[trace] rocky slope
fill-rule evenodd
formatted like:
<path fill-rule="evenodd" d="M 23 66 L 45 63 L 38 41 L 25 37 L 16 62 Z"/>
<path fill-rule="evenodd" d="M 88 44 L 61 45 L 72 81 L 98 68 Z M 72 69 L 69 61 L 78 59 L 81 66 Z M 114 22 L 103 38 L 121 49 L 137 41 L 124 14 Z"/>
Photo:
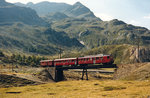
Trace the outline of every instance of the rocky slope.
<path fill-rule="evenodd" d="M 150 80 L 150 70 L 149 72 L 150 68 L 150 63 L 136 63 L 134 64 L 125 64 L 119 65 L 119 68 L 117 70 L 114 75 L 114 79 L 130 80 Z"/>

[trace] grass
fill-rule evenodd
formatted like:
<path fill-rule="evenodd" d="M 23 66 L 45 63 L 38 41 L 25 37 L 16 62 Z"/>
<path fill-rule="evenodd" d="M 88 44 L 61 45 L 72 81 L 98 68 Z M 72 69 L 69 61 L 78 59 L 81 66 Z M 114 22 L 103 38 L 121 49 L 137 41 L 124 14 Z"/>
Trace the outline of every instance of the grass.
<path fill-rule="evenodd" d="M 104 98 L 102 97 L 109 98 L 121 98 L 119 97 L 126 98 L 148 98 L 149 95 L 150 97 L 150 80 L 137 81 L 121 80 L 112 80 L 112 76 L 111 74 L 106 76 L 105 74 L 92 74 L 94 73 L 89 74 L 89 81 L 84 80 L 80 80 L 80 73 L 76 73 L 76 74 L 71 71 L 70 70 L 67 74 L 67 71 L 64 71 L 64 74 L 68 76 L 69 74 L 70 78 L 69 77 L 68 81 L 64 81 L 56 83 L 52 82 L 52 83 L 37 85 L 32 86 L 14 87 L 4 88 L 0 88 L 0 98 L 33 98 L 31 97 L 40 98 L 88 98 Z M 111 68 L 109 69 L 104 69 L 110 71 L 115 69 Z M 142 67 L 142 70 L 140 70 L 141 72 L 144 68 L 145 71 L 145 67 Z M 148 71 L 149 67 L 149 66 L 147 66 L 146 68 Z M 26 74 L 24 73 L 16 73 L 19 74 Z M 97 78 L 94 78 L 94 76 L 97 76 Z M 135 70 L 138 71 L 139 69 Z M 30 73 L 25 73 L 28 74 Z"/>
<path fill-rule="evenodd" d="M 104 91 L 108 91 L 117 90 L 126 89 L 126 87 L 118 87 L 110 86 L 106 86 L 105 88 L 104 86 Z"/>
<path fill-rule="evenodd" d="M 88 98 L 86 97 L 90 98 L 97 97 L 99 98 L 104 97 L 113 97 L 118 98 L 122 97 L 125 98 L 136 97 L 140 97 L 147 98 L 150 94 L 150 82 L 148 81 L 122 81 L 110 80 L 100 81 L 96 80 L 84 81 L 78 80 L 80 81 L 64 81 L 62 82 L 45 84 L 33 86 L 16 87 L 6 88 L 0 88 L 0 98 L 33 98 L 31 97 L 38 98 Z"/>

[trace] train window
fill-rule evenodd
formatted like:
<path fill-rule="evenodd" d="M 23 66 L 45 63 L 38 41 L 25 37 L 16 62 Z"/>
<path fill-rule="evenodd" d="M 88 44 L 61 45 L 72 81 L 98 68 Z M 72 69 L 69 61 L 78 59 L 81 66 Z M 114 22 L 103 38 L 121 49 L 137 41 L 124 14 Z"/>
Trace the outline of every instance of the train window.
<path fill-rule="evenodd" d="M 96 57 L 96 60 L 99 60 L 99 57 Z"/>
<path fill-rule="evenodd" d="M 86 59 L 83 60 L 86 61 Z"/>
<path fill-rule="evenodd" d="M 107 59 L 109 59 L 109 56 L 107 56 Z"/>
<path fill-rule="evenodd" d="M 100 57 L 100 60 L 103 60 L 103 57 Z"/>
<path fill-rule="evenodd" d="M 74 60 L 71 61 L 74 62 Z"/>

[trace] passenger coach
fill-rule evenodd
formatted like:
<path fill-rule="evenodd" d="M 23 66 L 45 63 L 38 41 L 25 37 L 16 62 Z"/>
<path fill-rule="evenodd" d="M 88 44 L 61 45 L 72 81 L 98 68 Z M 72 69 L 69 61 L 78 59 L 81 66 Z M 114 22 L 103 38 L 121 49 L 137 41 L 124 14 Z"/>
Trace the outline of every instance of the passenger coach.
<path fill-rule="evenodd" d="M 92 55 L 94 56 L 89 56 L 74 58 L 66 58 L 62 59 L 48 60 L 44 60 L 40 61 L 41 66 L 43 67 L 47 67 L 60 66 L 69 65 L 67 66 L 71 65 L 74 66 L 81 65 L 96 64 L 113 64 L 114 60 L 113 60 L 112 56 L 108 55 Z"/>

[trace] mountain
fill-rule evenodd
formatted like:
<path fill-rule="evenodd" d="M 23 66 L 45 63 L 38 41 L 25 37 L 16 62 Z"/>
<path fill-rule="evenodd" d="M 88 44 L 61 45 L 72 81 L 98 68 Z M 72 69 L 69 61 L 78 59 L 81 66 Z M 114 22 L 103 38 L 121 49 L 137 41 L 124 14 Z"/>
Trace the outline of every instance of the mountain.
<path fill-rule="evenodd" d="M 0 0 L 0 7 L 9 6 L 13 6 L 13 4 L 5 2 L 5 0 Z"/>
<path fill-rule="evenodd" d="M 35 11 L 29 8 L 24 7 L 20 7 L 6 2 L 3 0 L 0 2 L 0 14 L 1 12 L 0 18 L 0 22 L 1 24 L 4 23 L 18 22 L 22 22 L 26 24 L 33 25 L 46 25 L 46 23 L 37 15 Z"/>
<path fill-rule="evenodd" d="M 57 13 L 57 17 L 59 15 L 61 15 L 58 17 L 64 17 L 64 15 L 75 18 L 92 18 L 100 20 L 101 19 L 97 18 L 91 10 L 79 2 L 78 2 L 73 5 L 71 5 L 63 3 L 54 3 L 45 1 L 43 2 L 39 2 L 41 3 L 34 4 L 31 2 L 27 3 L 26 5 L 24 4 L 19 3 L 15 3 L 15 5 L 27 7 L 29 7 L 35 10 L 38 14 L 38 15 L 44 17 L 42 16 L 46 17 L 44 16 L 49 16 L 50 14 Z M 61 13 L 62 13 L 64 14 L 59 14 Z M 61 18 L 59 18 L 60 21 Z"/>
<path fill-rule="evenodd" d="M 62 20 L 70 17 L 65 14 L 60 12 L 56 12 L 54 13 L 47 14 L 44 18 L 43 16 L 43 19 L 49 22 L 53 21 L 57 21 Z"/>
<path fill-rule="evenodd" d="M 74 5 L 70 5 L 62 3 L 41 2 L 36 4 L 30 3 L 20 6 L 26 6 L 24 7 L 12 6 L 16 7 L 19 9 L 27 9 L 31 11 L 33 15 L 33 11 L 29 8 L 24 8 L 27 7 L 31 7 L 36 10 L 39 15 L 44 15 L 46 16 L 42 18 L 52 24 L 50 28 L 47 27 L 44 31 L 40 26 L 38 30 L 37 29 L 36 31 L 34 26 L 28 27 L 29 26 L 24 26 L 24 30 L 29 33 L 30 36 L 25 37 L 31 39 L 27 42 L 32 42 L 32 40 L 34 40 L 35 46 L 31 43 L 27 43 L 27 48 L 29 44 L 31 46 L 31 50 L 36 53 L 42 53 L 36 50 L 41 49 L 45 53 L 44 51 L 55 51 L 58 49 L 53 47 L 55 47 L 59 46 L 64 47 L 64 49 L 72 48 L 75 47 L 79 48 L 84 46 L 88 49 L 94 48 L 105 45 L 109 45 L 128 44 L 135 45 L 139 43 L 141 45 L 149 45 L 150 43 L 150 32 L 147 28 L 135 26 L 126 23 L 120 20 L 115 19 L 110 21 L 103 21 L 98 18 L 85 6 L 79 2 L 75 3 Z M 28 13 L 23 15 L 19 14 L 14 14 L 17 15 L 15 20 L 20 19 L 18 20 L 24 23 L 29 24 L 35 23 L 33 21 L 26 16 L 28 16 L 31 18 L 32 15 Z M 10 31 L 6 31 L 4 28 L 0 31 L 3 32 L 11 32 L 15 29 L 14 33 L 15 35 L 18 31 L 19 27 L 17 29 L 13 28 L 14 24 L 11 25 L 13 25 L 11 29 L 7 29 Z M 10 42 L 4 45 L 3 43 L 2 46 L 11 45 L 10 43 L 14 40 L 10 40 Z M 14 9 L 13 13 L 17 12 L 20 13 L 18 9 Z M 21 16 L 26 20 L 22 21 L 18 16 Z M 27 10 L 22 10 L 22 13 L 26 13 Z M 6 27 L 12 24 L 5 23 Z M 37 20 L 42 20 L 37 15 Z M 5 17 L 8 22 L 8 20 L 10 21 L 9 17 Z M 7 7 L 0 7 L 2 8 L 6 8 L 13 7 L 11 6 Z M 12 38 L 12 36 L 10 37 L 11 33 L 10 33 L 8 38 Z M 20 42 L 21 38 L 16 44 Z M 37 13 L 34 10 L 35 14 L 34 15 Z M 0 18 L 1 19 L 5 20 L 6 19 Z M 35 19 L 35 18 L 32 17 L 32 19 Z M 21 32 L 25 32 L 21 30 Z M 13 21 L 15 18 L 14 16 Z M 14 38 L 17 39 L 18 41 L 18 38 Z M 31 35 L 32 38 L 30 38 Z M 62 5 L 60 6 L 57 5 Z M 9 14 L 11 13 L 10 11 Z M 46 32 L 51 32 L 49 33 Z M 7 36 L 2 36 L 5 37 Z"/>
<path fill-rule="evenodd" d="M 61 52 L 60 51 L 60 46 L 63 51 L 70 50 L 79 49 L 85 47 L 75 38 L 70 38 L 66 33 L 62 31 L 58 32 L 54 30 L 50 27 L 46 26 L 46 24 L 36 13 L 33 9 L 25 7 L 20 7 L 10 3 L 8 3 L 3 0 L 4 1 L 0 1 L 0 11 L 1 15 L 0 16 L 0 48 L 3 49 L 9 50 L 13 52 L 17 51 L 21 52 L 30 53 L 49 55 L 50 55 Z M 59 14 L 64 15 L 60 13 L 59 13 L 53 15 L 53 17 L 55 17 Z M 32 5 L 32 3 L 31 3 L 27 5 Z"/>
<path fill-rule="evenodd" d="M 43 2 L 39 2 L 41 3 L 34 4 L 30 2 L 25 5 L 20 3 L 15 3 L 15 5 L 27 7 L 29 7 L 33 9 L 37 12 L 39 16 L 44 16 L 50 13 L 61 12 L 65 11 L 65 10 L 71 6 L 71 5 L 64 3 L 58 3 L 45 1 Z"/>
<path fill-rule="evenodd" d="M 52 24 L 52 28 L 58 31 L 62 31 L 66 32 L 69 36 L 73 38 L 77 38 L 80 41 L 88 48 L 92 48 L 104 45 L 121 44 L 137 44 L 137 39 L 141 40 L 140 41 L 140 45 L 149 45 L 150 43 L 150 31 L 147 29 L 143 27 L 134 26 L 129 24 L 127 24 L 124 22 L 116 19 L 109 21 L 101 21 L 93 20 L 79 19 L 75 19 L 71 18 L 73 19 L 67 19 L 59 21 L 57 21 Z"/>
<path fill-rule="evenodd" d="M 14 51 L 16 50 L 22 52 L 28 53 L 32 53 L 50 55 L 57 53 L 59 53 L 60 49 L 59 48 L 61 47 L 63 51 L 74 49 L 82 48 L 83 46 L 77 39 L 73 38 L 69 38 L 65 32 L 57 32 L 54 30 L 48 27 L 34 26 L 27 25 L 22 23 L 14 23 L 10 25 L 0 26 L 0 48 L 5 49 L 7 49 L 13 52 Z"/>
<path fill-rule="evenodd" d="M 69 16 L 71 17 L 82 18 L 96 18 L 96 17 L 92 11 L 88 8 L 79 2 L 75 3 L 75 4 L 71 6 L 66 10 L 65 11 L 64 13 Z"/>

